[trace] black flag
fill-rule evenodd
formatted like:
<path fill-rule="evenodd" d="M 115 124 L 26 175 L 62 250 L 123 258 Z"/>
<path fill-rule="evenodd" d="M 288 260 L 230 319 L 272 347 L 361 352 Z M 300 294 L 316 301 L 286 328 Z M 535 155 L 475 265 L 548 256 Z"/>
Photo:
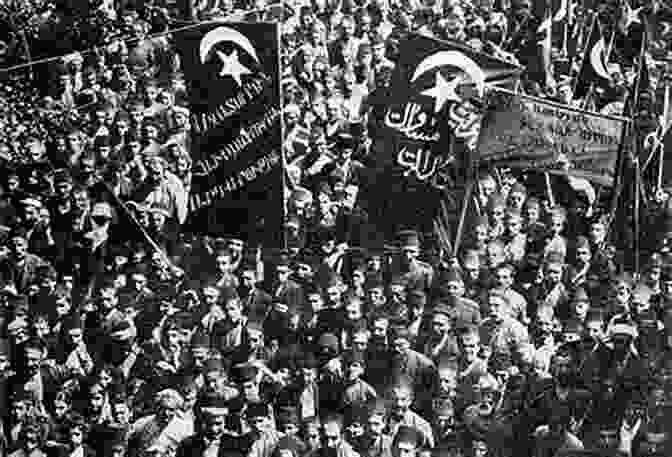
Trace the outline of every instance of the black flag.
<path fill-rule="evenodd" d="M 196 232 L 205 231 L 214 235 L 225 233 L 250 236 L 256 241 L 281 246 L 282 202 L 282 143 L 279 68 L 279 32 L 277 24 L 209 22 L 180 33 L 177 38 L 181 52 L 192 114 L 191 118 L 193 178 L 189 204 L 191 213 L 191 229 Z"/>

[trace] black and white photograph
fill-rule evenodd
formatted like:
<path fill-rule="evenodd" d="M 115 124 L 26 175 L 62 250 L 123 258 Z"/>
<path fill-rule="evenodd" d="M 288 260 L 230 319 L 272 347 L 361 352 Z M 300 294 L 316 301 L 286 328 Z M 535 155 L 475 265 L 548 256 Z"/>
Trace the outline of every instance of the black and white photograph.
<path fill-rule="evenodd" d="M 672 0 L 0 0 L 0 457 L 672 457 L 672 156 L 672 15 Z"/>

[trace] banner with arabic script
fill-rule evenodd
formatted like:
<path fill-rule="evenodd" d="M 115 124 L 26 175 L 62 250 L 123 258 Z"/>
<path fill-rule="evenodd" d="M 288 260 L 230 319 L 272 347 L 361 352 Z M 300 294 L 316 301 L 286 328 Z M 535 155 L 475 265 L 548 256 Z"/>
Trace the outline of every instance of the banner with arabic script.
<path fill-rule="evenodd" d="M 267 244 L 281 244 L 282 204 L 282 140 L 279 72 L 279 32 L 277 23 L 259 23 L 207 22 L 198 27 L 184 31 L 177 36 L 184 68 L 191 109 L 191 152 L 193 160 L 193 177 L 189 203 L 192 214 L 192 228 L 196 231 L 245 235 L 254 232 L 270 235 L 271 239 L 262 237 Z"/>
<path fill-rule="evenodd" d="M 581 110 L 540 99 L 497 89 L 489 92 L 479 143 L 479 162 L 515 168 L 543 170 L 555 174 L 568 174 L 574 177 L 585 179 L 604 186 L 613 186 L 621 136 L 626 119 Z M 569 171 L 560 167 L 559 162 L 564 163 L 568 161 L 570 165 Z"/>
<path fill-rule="evenodd" d="M 470 159 L 459 154 L 460 150 L 475 150 L 481 118 L 480 109 L 486 86 L 497 85 L 511 86 L 517 79 L 521 68 L 486 54 L 477 52 L 457 42 L 440 40 L 417 34 L 411 34 L 400 46 L 400 59 L 392 83 L 392 95 L 384 115 L 385 133 L 404 140 L 423 144 L 433 157 L 427 161 L 428 169 L 409 169 L 409 164 L 400 157 L 396 163 L 407 171 L 406 175 L 415 177 L 421 181 L 434 184 L 442 169 Z M 394 149 L 395 154 L 400 154 L 402 149 Z"/>
<path fill-rule="evenodd" d="M 400 57 L 391 81 L 390 95 L 384 107 L 376 114 L 381 123 L 374 140 L 382 144 L 378 160 L 383 169 L 376 181 L 381 184 L 381 209 L 394 202 L 393 211 L 383 211 L 383 217 L 392 217 L 402 222 L 422 218 L 428 226 L 428 231 L 432 231 L 433 217 L 429 208 L 448 195 L 457 194 L 463 186 L 477 141 L 481 118 L 481 107 L 486 85 L 513 85 L 521 71 L 520 67 L 473 50 L 457 42 L 440 40 L 411 32 L 400 44 Z M 421 200 L 426 209 L 423 215 L 406 212 L 418 207 Z M 391 190 L 399 191 L 390 199 Z M 401 201 L 408 202 L 403 211 Z M 386 221 L 390 226 L 395 222 Z"/>

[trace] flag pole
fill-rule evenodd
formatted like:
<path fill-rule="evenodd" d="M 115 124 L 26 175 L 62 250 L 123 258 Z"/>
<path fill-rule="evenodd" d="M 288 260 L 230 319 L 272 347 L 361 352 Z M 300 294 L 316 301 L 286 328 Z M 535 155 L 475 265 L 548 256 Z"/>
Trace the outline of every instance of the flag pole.
<path fill-rule="evenodd" d="M 669 117 L 670 103 L 670 77 L 672 76 L 669 72 L 670 62 L 668 62 L 666 66 L 666 73 L 664 77 L 665 81 L 664 104 L 663 123 L 661 135 L 661 141 L 663 141 L 670 121 Z M 659 152 L 659 158 L 657 179 L 656 186 L 656 191 L 659 192 L 662 188 L 662 182 L 664 166 L 664 161 L 665 151 L 664 144 L 658 144 Z"/>
<path fill-rule="evenodd" d="M 453 244 L 454 253 L 453 251 L 454 258 L 458 256 L 458 255 L 463 233 L 466 216 L 469 205 L 474 188 L 475 178 L 472 173 L 471 179 L 467 185 L 463 198 L 461 211 L 457 229 L 455 241 Z"/>
<path fill-rule="evenodd" d="M 639 256 L 640 252 L 640 197 L 641 199 L 640 190 L 641 177 L 640 168 L 639 157 L 635 156 L 634 160 L 635 174 L 635 193 L 633 226 L 634 232 L 633 248 L 634 262 L 633 261 L 635 277 L 638 277 L 639 273 L 639 265 L 640 261 Z"/>
<path fill-rule="evenodd" d="M 573 86 L 572 90 L 572 94 L 575 94 L 580 79 L 579 77 L 583 68 L 583 66 L 587 64 L 587 56 L 588 50 L 586 45 L 583 51 L 583 57 L 581 61 L 581 67 L 576 77 L 575 77 Z M 597 14 L 593 13 L 591 25 L 588 31 L 588 35 L 587 36 L 589 41 L 595 27 L 596 26 Z"/>

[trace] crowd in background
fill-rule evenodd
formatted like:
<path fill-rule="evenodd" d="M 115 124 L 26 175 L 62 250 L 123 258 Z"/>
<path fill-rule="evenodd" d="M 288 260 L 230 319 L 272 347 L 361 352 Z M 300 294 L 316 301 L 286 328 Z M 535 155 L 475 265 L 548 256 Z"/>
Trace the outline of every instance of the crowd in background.
<path fill-rule="evenodd" d="M 666 57 L 670 42 L 667 4 L 655 1 L 640 5 L 611 0 L 574 5 L 574 24 L 586 24 L 594 11 L 611 46 L 610 87 L 573 97 L 582 54 L 568 55 L 564 43 L 554 39 L 550 71 L 539 71 L 540 8 L 530 1 L 308 1 L 279 6 L 257 2 L 200 1 L 187 12 L 180 3 L 147 0 L 110 2 L 0 3 L 23 29 L 11 33 L 0 51 L 67 56 L 0 74 L 0 159 L 2 170 L 0 204 L 0 453 L 17 457 L 223 457 L 231 455 L 274 457 L 552 456 L 593 449 L 599 455 L 669 456 L 671 451 L 672 361 L 672 263 L 670 256 L 672 210 L 665 190 L 645 194 L 650 214 L 644 223 L 641 270 L 633 272 L 629 244 L 611 242 L 616 227 L 627 222 L 612 219 L 607 189 L 558 177 L 548 187 L 539 173 L 481 169 L 474 199 L 481 211 L 466 222 L 461 250 L 453 252 L 437 247 L 413 223 L 390 239 L 373 221 L 372 169 L 385 148 L 379 132 L 400 42 L 409 30 L 456 41 L 524 67 L 521 91 L 611 114 L 621 114 L 637 72 L 639 49 L 631 44 L 650 26 L 649 57 Z M 191 181 L 190 118 L 186 85 L 170 27 L 219 18 L 281 21 L 286 173 L 286 248 L 255 245 L 234 227 L 217 237 L 185 230 Z M 637 108 L 636 125 L 645 134 L 658 132 L 664 64 L 650 62 L 650 83 Z"/>

